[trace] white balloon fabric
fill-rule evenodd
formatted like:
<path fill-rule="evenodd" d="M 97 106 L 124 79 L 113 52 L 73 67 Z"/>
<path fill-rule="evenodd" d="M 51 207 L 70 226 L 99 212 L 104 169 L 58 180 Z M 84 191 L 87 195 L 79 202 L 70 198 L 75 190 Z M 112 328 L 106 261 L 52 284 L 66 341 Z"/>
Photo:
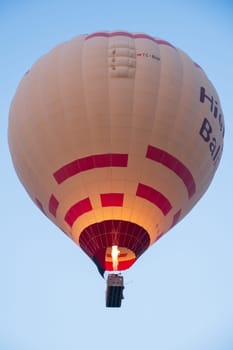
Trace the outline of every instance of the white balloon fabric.
<path fill-rule="evenodd" d="M 56 47 L 37 61 L 22 79 L 11 105 L 9 119 L 9 146 L 16 172 L 30 196 L 47 217 L 59 227 L 89 255 L 101 272 L 113 269 L 111 247 L 116 244 L 119 249 L 119 271 L 129 268 L 141 254 L 187 214 L 208 188 L 218 166 L 223 151 L 224 120 L 218 95 L 202 69 L 183 52 L 166 41 L 145 34 L 116 31 L 112 32 L 98 32 L 88 35 L 81 35 Z"/>

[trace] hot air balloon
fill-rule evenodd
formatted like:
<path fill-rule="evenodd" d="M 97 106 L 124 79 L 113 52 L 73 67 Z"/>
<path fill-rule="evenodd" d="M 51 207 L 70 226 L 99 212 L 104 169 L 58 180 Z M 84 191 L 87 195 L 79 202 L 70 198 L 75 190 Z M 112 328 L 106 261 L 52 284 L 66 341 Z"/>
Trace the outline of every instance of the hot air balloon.
<path fill-rule="evenodd" d="M 184 217 L 204 194 L 213 178 L 222 154 L 224 134 L 224 119 L 219 99 L 216 91 L 201 67 L 182 51 L 166 41 L 141 33 L 131 33 L 124 31 L 114 31 L 80 35 L 56 47 L 39 59 L 24 76 L 11 103 L 9 118 L 9 147 L 16 172 L 29 195 L 42 212 L 51 220 L 87 254 L 95 264 L 102 275 L 107 271 L 122 271 L 130 268 L 145 251 Z M 112 276 L 109 281 L 110 288 L 116 286 L 112 281 Z M 119 287 L 123 288 L 121 277 Z"/>

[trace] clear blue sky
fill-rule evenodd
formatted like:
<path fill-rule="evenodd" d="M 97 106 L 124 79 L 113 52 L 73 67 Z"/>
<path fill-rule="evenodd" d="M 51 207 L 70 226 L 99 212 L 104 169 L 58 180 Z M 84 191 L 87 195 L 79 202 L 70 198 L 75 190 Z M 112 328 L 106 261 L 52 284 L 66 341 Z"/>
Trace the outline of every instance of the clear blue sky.
<path fill-rule="evenodd" d="M 155 0 L 133 1 L 86 1 L 68 0 L 52 1 L 1 0 L 0 5 L 0 143 L 0 215 L 1 219 L 0 270 L 0 350 L 37 350 L 116 349 L 203 350 L 233 350 L 233 229 L 232 225 L 233 171 L 233 122 L 232 118 L 233 46 L 233 1 L 198 0 L 182 1 Z M 20 79 L 36 59 L 56 45 L 79 34 L 102 30 L 112 30 L 117 29 L 142 32 L 165 39 L 182 49 L 201 65 L 218 91 L 225 117 L 226 127 L 225 146 L 221 164 L 211 185 L 204 197 L 186 218 L 141 257 L 131 270 L 125 273 L 126 289 L 122 309 L 106 309 L 104 304 L 105 284 L 97 272 L 96 268 L 81 250 L 40 213 L 31 201 L 19 182 L 14 172 L 7 145 L 7 122 L 10 103 Z"/>

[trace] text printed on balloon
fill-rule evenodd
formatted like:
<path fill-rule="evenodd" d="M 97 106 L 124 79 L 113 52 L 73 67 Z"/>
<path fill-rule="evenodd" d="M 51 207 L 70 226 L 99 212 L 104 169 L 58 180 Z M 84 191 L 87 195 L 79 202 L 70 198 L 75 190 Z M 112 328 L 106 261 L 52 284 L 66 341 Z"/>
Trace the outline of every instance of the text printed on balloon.
<path fill-rule="evenodd" d="M 212 125 L 212 119 L 211 121 L 206 117 L 204 117 L 199 133 L 203 140 L 207 143 L 208 143 L 211 156 L 214 163 L 215 164 L 216 164 L 218 159 L 222 152 L 223 146 L 223 144 L 218 144 L 216 135 L 214 133 L 214 129 Z M 224 130 L 225 132 L 223 119 L 222 112 L 217 102 L 211 94 L 211 96 L 207 95 L 205 87 L 201 87 L 200 90 L 200 102 L 204 103 L 206 102 L 208 103 L 210 108 L 211 116 L 213 116 L 215 121 L 217 121 L 220 133 L 222 137 L 223 140 L 224 136 Z"/>

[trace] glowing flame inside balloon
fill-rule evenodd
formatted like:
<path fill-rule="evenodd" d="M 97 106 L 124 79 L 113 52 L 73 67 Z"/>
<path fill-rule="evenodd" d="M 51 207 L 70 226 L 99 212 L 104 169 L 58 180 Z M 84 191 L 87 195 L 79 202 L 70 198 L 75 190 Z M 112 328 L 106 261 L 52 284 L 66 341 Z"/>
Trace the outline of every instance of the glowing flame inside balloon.
<path fill-rule="evenodd" d="M 112 247 L 112 251 L 111 253 L 112 259 L 113 269 L 115 272 L 118 268 L 118 256 L 120 252 L 117 245 L 113 245 Z"/>

